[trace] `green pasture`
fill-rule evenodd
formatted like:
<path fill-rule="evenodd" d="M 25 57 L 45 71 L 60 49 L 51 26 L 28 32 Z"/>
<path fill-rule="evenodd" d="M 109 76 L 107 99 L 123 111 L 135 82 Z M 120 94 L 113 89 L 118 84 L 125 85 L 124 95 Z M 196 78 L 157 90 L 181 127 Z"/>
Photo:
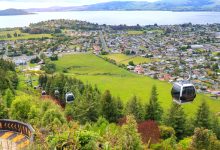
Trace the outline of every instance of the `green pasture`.
<path fill-rule="evenodd" d="M 128 35 L 140 35 L 144 33 L 143 31 L 130 30 L 126 33 L 128 33 Z"/>
<path fill-rule="evenodd" d="M 135 56 L 130 56 L 123 54 L 108 54 L 110 55 L 106 55 L 102 56 L 105 57 L 115 60 L 117 64 L 118 63 L 128 65 L 129 61 L 133 61 L 135 65 L 136 63 L 136 65 L 138 64 L 145 63 L 149 63 L 157 60 L 155 59 L 145 58 L 140 56 L 134 57 Z"/>
<path fill-rule="evenodd" d="M 162 82 L 157 80 L 152 79 L 148 77 L 135 74 L 120 68 L 103 60 L 94 55 L 90 54 L 77 54 L 75 55 L 66 55 L 59 59 L 56 63 L 58 72 L 62 72 L 64 68 L 68 68 L 68 72 L 67 75 L 75 77 L 81 80 L 90 84 L 94 85 L 96 84 L 101 91 L 109 89 L 114 96 L 120 96 L 124 102 L 128 101 L 132 96 L 136 95 L 140 98 L 143 103 L 148 103 L 150 95 L 152 86 L 155 85 L 157 86 L 159 95 L 159 100 L 164 109 L 167 110 L 172 102 L 172 98 L 171 97 L 170 92 L 172 85 L 166 82 Z M 210 107 L 210 110 L 215 113 L 220 111 L 220 101 L 212 99 L 205 95 L 198 95 L 196 99 L 193 103 L 183 105 L 186 113 L 191 116 L 196 112 L 198 106 L 202 100 L 206 100 Z"/>
<path fill-rule="evenodd" d="M 20 30 L 12 30 L 8 31 L 7 30 L 3 31 L 0 31 L 0 40 L 18 40 L 33 39 L 48 38 L 52 38 L 52 35 L 48 34 L 35 34 L 21 33 Z M 14 33 L 20 34 L 20 36 L 14 37 Z M 10 34 L 11 36 L 9 39 L 7 36 L 7 34 Z"/>

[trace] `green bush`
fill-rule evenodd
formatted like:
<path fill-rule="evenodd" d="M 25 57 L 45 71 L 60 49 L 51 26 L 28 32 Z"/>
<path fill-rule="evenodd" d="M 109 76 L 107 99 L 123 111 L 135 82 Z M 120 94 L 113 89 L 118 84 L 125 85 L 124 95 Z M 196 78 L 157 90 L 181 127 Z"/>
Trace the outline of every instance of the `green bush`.
<path fill-rule="evenodd" d="M 8 119 L 8 111 L 4 105 L 0 102 L 0 119 Z"/>
<path fill-rule="evenodd" d="M 13 101 L 11 106 L 10 113 L 11 118 L 16 120 L 23 121 L 24 121 L 24 122 L 28 120 L 28 114 L 30 111 L 31 105 L 31 101 L 32 101 L 31 97 L 25 96 L 22 96 L 18 97 Z"/>
<path fill-rule="evenodd" d="M 175 135 L 175 130 L 171 127 L 170 127 L 163 125 L 164 126 L 159 126 L 161 138 L 163 139 L 167 139 L 174 135 Z"/>
<path fill-rule="evenodd" d="M 178 146 L 179 149 L 184 150 L 188 150 L 190 147 L 192 140 L 192 138 L 184 138 L 183 140 L 179 141 Z"/>
<path fill-rule="evenodd" d="M 81 149 L 84 150 L 88 150 L 86 149 L 92 150 L 96 150 L 98 148 L 96 144 L 99 138 L 99 135 L 96 133 L 91 131 L 81 130 L 83 131 L 79 131 L 77 134 L 77 139 L 78 139 L 81 146 Z"/>
<path fill-rule="evenodd" d="M 42 121 L 42 123 L 44 126 L 56 124 L 61 124 L 65 123 L 65 119 L 63 114 L 58 110 L 54 109 L 50 109 L 48 110 L 47 110 L 43 116 Z"/>
<path fill-rule="evenodd" d="M 218 140 L 217 139 L 216 135 L 210 130 L 202 128 L 196 128 L 194 132 L 194 134 L 192 138 L 192 140 L 191 147 L 196 150 L 203 150 L 201 149 L 210 150 L 219 150 L 220 146 L 220 144 Z"/>

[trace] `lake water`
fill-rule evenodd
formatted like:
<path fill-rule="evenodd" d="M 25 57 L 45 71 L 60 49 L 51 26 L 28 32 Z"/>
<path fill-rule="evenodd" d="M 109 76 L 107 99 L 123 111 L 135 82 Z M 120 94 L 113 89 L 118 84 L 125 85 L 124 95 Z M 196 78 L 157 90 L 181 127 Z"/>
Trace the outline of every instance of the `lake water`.
<path fill-rule="evenodd" d="M 220 12 L 181 12 L 161 11 L 74 11 L 70 12 L 47 12 L 39 13 L 31 15 L 17 16 L 0 16 L 0 28 L 11 27 L 20 27 L 27 26 L 31 23 L 35 23 L 52 19 L 74 19 L 92 22 L 93 23 L 116 25 L 122 24 L 133 25 L 139 24 L 142 25 L 147 25 L 156 23 L 160 25 L 169 25 L 186 23 L 190 22 L 194 24 L 220 23 Z"/>

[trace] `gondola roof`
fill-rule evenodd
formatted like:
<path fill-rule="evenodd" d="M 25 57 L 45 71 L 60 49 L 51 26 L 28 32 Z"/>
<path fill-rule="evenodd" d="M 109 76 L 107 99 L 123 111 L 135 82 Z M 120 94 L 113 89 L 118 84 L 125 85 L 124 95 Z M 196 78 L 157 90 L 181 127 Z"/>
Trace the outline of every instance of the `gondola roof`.
<path fill-rule="evenodd" d="M 175 82 L 174 85 L 183 86 L 184 87 L 189 86 L 193 86 L 193 84 L 188 81 L 181 81 L 179 82 Z"/>

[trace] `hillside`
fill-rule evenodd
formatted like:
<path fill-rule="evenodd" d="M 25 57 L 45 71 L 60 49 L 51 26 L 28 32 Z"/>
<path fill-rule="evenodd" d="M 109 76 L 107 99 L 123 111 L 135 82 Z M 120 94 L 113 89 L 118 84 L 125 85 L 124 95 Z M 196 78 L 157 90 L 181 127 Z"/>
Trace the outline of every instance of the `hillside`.
<path fill-rule="evenodd" d="M 215 10 L 218 11 L 220 10 L 218 4 L 211 0 L 184 0 L 180 1 L 162 0 L 163 1 L 153 2 L 155 3 L 132 1 L 116 2 L 112 2 L 102 3 L 91 5 L 87 7 L 87 10 L 153 10 L 172 11 L 211 11 Z"/>
<path fill-rule="evenodd" d="M 90 5 L 78 6 L 60 7 L 40 8 L 36 8 L 26 9 L 26 11 L 31 12 L 42 12 L 61 11 L 129 11 L 140 10 L 144 11 L 145 10 L 166 11 L 220 11 L 220 6 L 218 2 L 219 1 L 207 0 L 183 0 L 179 1 L 167 0 L 163 0 L 155 2 L 137 1 L 116 1 L 99 3 Z"/>
<path fill-rule="evenodd" d="M 68 72 L 67 75 L 78 78 L 86 83 L 89 83 L 93 85 L 97 85 L 99 89 L 103 92 L 106 90 L 110 90 L 114 96 L 119 96 L 125 104 L 127 102 L 133 97 L 131 96 L 137 95 L 137 97 L 141 98 L 142 103 L 145 104 L 149 101 L 151 89 L 154 84 L 158 87 L 159 99 L 160 103 L 165 110 L 167 110 L 172 102 L 172 98 L 171 97 L 170 92 L 172 85 L 168 83 L 152 79 L 148 77 L 137 75 L 135 74 L 120 68 L 105 61 L 99 58 L 94 55 L 86 54 L 77 55 L 67 55 L 62 57 L 55 63 L 57 67 L 58 72 L 62 73 L 64 68 L 68 68 Z M 216 101 L 212 99 L 205 95 L 198 95 L 195 101 L 191 104 L 187 104 L 183 106 L 187 114 L 192 116 L 196 113 L 197 107 L 201 104 L 202 100 L 206 100 L 210 106 L 211 110 L 215 113 L 219 111 L 220 101 Z"/>
<path fill-rule="evenodd" d="M 0 16 L 6 16 L 19 15 L 28 15 L 29 13 L 23 10 L 17 9 L 8 9 L 4 10 L 1 10 L 0 12 Z"/>

